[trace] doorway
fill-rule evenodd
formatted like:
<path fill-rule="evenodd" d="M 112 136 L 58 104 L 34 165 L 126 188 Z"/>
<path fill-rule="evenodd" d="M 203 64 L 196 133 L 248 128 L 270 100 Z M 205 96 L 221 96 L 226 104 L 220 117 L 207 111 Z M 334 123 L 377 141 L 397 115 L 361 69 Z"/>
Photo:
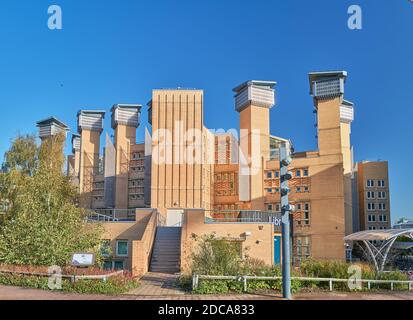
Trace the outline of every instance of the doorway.
<path fill-rule="evenodd" d="M 276 265 L 280 265 L 281 263 L 281 236 L 274 236 L 274 264 Z"/>
<path fill-rule="evenodd" d="M 167 213 L 167 227 L 182 227 L 184 212 L 184 210 L 168 210 Z"/>

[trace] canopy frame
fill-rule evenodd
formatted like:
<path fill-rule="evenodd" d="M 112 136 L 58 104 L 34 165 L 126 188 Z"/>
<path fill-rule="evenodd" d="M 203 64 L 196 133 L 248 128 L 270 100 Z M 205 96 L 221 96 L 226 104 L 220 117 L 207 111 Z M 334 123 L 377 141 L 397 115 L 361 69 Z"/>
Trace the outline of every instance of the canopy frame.
<path fill-rule="evenodd" d="M 367 250 L 368 255 L 372 260 L 374 264 L 376 271 L 383 272 L 387 261 L 389 253 L 394 244 L 399 237 L 404 236 L 409 238 L 413 240 L 413 229 L 399 230 L 401 229 L 393 229 L 391 230 L 374 230 L 364 231 L 349 235 L 344 238 L 345 241 L 350 242 L 358 241 L 364 244 Z M 380 245 L 376 246 L 372 241 L 380 241 Z"/>

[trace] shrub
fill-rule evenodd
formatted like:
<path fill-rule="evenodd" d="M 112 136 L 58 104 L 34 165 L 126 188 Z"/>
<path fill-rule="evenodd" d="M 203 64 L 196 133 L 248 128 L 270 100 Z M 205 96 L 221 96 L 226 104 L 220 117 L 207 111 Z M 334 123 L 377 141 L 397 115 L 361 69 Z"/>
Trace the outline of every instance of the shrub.
<path fill-rule="evenodd" d="M 200 294 L 223 294 L 231 292 L 239 293 L 244 291 L 244 285 L 241 276 L 274 277 L 281 277 L 282 273 L 280 266 L 268 266 L 261 260 L 248 257 L 245 259 L 240 259 L 240 254 L 237 247 L 231 242 L 216 239 L 214 235 L 211 235 L 197 239 L 199 245 L 199 249 L 193 256 L 192 273 L 201 275 L 234 276 L 240 277 L 240 280 L 212 280 L 200 279 L 198 288 L 194 292 Z M 292 277 L 299 277 L 349 279 L 352 274 L 349 274 L 349 268 L 353 265 L 342 261 L 319 261 L 311 259 L 307 259 L 302 262 L 300 268 L 292 270 Z M 373 268 L 366 264 L 357 264 L 361 269 L 363 279 L 380 280 L 408 280 L 408 276 L 398 271 L 387 273 L 381 273 L 377 274 Z M 247 291 L 252 292 L 272 290 L 279 292 L 282 290 L 282 283 L 281 279 L 258 280 L 252 279 L 248 279 L 247 284 Z M 321 282 L 292 280 L 291 288 L 294 294 L 304 288 L 314 289 L 317 288 L 326 289 L 330 286 L 328 282 Z M 190 289 L 192 285 L 192 277 L 188 275 L 180 278 L 177 283 L 181 288 Z M 348 283 L 342 282 L 333 284 L 334 288 L 340 290 L 349 290 Z M 373 285 L 372 283 L 371 288 L 386 288 L 390 289 L 390 284 L 386 285 Z M 394 289 L 401 289 L 404 285 L 395 284 Z"/>
<path fill-rule="evenodd" d="M 236 243 L 217 239 L 214 234 L 196 239 L 198 243 L 198 250 L 192 256 L 192 273 L 203 275 L 232 276 L 240 277 L 245 275 L 252 276 L 259 276 L 274 277 L 281 276 L 281 271 L 279 266 L 268 266 L 261 260 L 248 257 L 241 259 L 239 249 Z M 194 292 L 200 294 L 222 294 L 231 292 L 240 293 L 244 291 L 244 284 L 241 278 L 238 280 L 208 280 L 204 279 L 200 280 L 199 286 Z M 247 282 L 247 292 L 254 292 L 264 290 L 274 290 L 281 291 L 282 287 L 281 280 L 259 280 L 249 279 Z M 176 283 L 181 287 L 187 289 L 191 288 L 192 280 L 191 276 L 183 276 Z M 292 285 L 293 292 L 299 291 L 301 285 L 300 281 L 293 280 Z"/>
<path fill-rule="evenodd" d="M 319 261 L 311 259 L 307 259 L 301 263 L 300 270 L 302 275 L 306 277 L 323 278 L 327 278 L 348 279 L 352 275 L 347 272 L 352 265 L 352 264 L 340 261 Z M 404 281 L 408 280 L 408 276 L 399 271 L 396 271 L 384 273 L 377 273 L 370 265 L 364 264 L 357 264 L 361 269 L 361 275 L 362 279 L 369 280 L 400 280 Z M 349 290 L 347 283 L 334 283 L 334 288 L 342 290 Z M 371 288 L 383 288 L 390 289 L 391 284 L 371 284 Z M 316 283 L 313 282 L 313 287 L 315 283 L 319 287 L 324 288 L 328 287 L 328 283 L 324 282 Z M 394 288 L 402 288 L 404 285 L 395 284 Z M 306 283 L 306 287 L 309 287 L 309 283 Z"/>
<path fill-rule="evenodd" d="M 84 294 L 98 294 L 113 295 L 125 293 L 139 286 L 138 282 L 129 276 L 118 276 L 109 278 L 106 282 L 99 280 L 82 280 L 72 283 L 67 279 L 62 279 L 62 291 L 66 292 Z M 0 274 L 0 285 L 15 286 L 46 290 L 50 290 L 48 286 L 48 278 L 46 277 L 31 276 L 11 274 Z"/>
<path fill-rule="evenodd" d="M 239 274 L 242 261 L 240 255 L 239 248 L 235 242 L 229 242 L 221 239 L 217 239 L 214 234 L 199 238 L 195 238 L 198 243 L 198 251 L 192 255 L 192 270 L 196 273 L 206 275 L 234 275 Z"/>

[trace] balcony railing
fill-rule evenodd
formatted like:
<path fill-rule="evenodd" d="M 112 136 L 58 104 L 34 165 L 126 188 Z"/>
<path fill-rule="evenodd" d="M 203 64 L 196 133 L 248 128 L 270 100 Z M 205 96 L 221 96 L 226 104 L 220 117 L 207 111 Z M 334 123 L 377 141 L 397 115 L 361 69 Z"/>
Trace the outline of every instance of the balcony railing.
<path fill-rule="evenodd" d="M 281 227 L 281 213 L 277 212 L 265 211 L 236 210 L 216 210 L 211 212 L 210 217 L 206 217 L 205 223 L 273 223 L 277 227 Z"/>
<path fill-rule="evenodd" d="M 113 222 L 131 222 L 136 221 L 136 210 L 134 209 L 94 209 L 88 216 L 88 220 L 90 221 Z"/>

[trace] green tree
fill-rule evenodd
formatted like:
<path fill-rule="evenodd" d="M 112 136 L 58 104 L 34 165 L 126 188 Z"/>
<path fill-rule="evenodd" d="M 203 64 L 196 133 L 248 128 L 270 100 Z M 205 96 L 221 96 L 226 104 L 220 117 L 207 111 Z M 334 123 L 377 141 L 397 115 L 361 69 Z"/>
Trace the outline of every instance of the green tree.
<path fill-rule="evenodd" d="M 98 254 L 102 230 L 100 225 L 86 222 L 85 217 L 85 210 L 78 208 L 78 194 L 75 188 L 63 173 L 64 156 L 62 151 L 65 137 L 61 135 L 52 138 L 43 142 L 41 147 L 37 151 L 39 162 L 32 175 L 17 180 L 16 192 L 12 209 L 12 214 L 6 220 L 0 230 L 0 263 L 34 265 L 54 265 L 65 266 L 70 262 L 71 254 L 77 252 L 93 252 Z"/>
<path fill-rule="evenodd" d="M 37 168 L 38 156 L 38 147 L 36 143 L 36 135 L 19 135 L 13 140 L 11 149 L 5 153 L 4 158 L 4 162 L 2 166 L 3 171 L 8 172 L 15 170 L 19 171 L 24 174 L 32 176 Z"/>

